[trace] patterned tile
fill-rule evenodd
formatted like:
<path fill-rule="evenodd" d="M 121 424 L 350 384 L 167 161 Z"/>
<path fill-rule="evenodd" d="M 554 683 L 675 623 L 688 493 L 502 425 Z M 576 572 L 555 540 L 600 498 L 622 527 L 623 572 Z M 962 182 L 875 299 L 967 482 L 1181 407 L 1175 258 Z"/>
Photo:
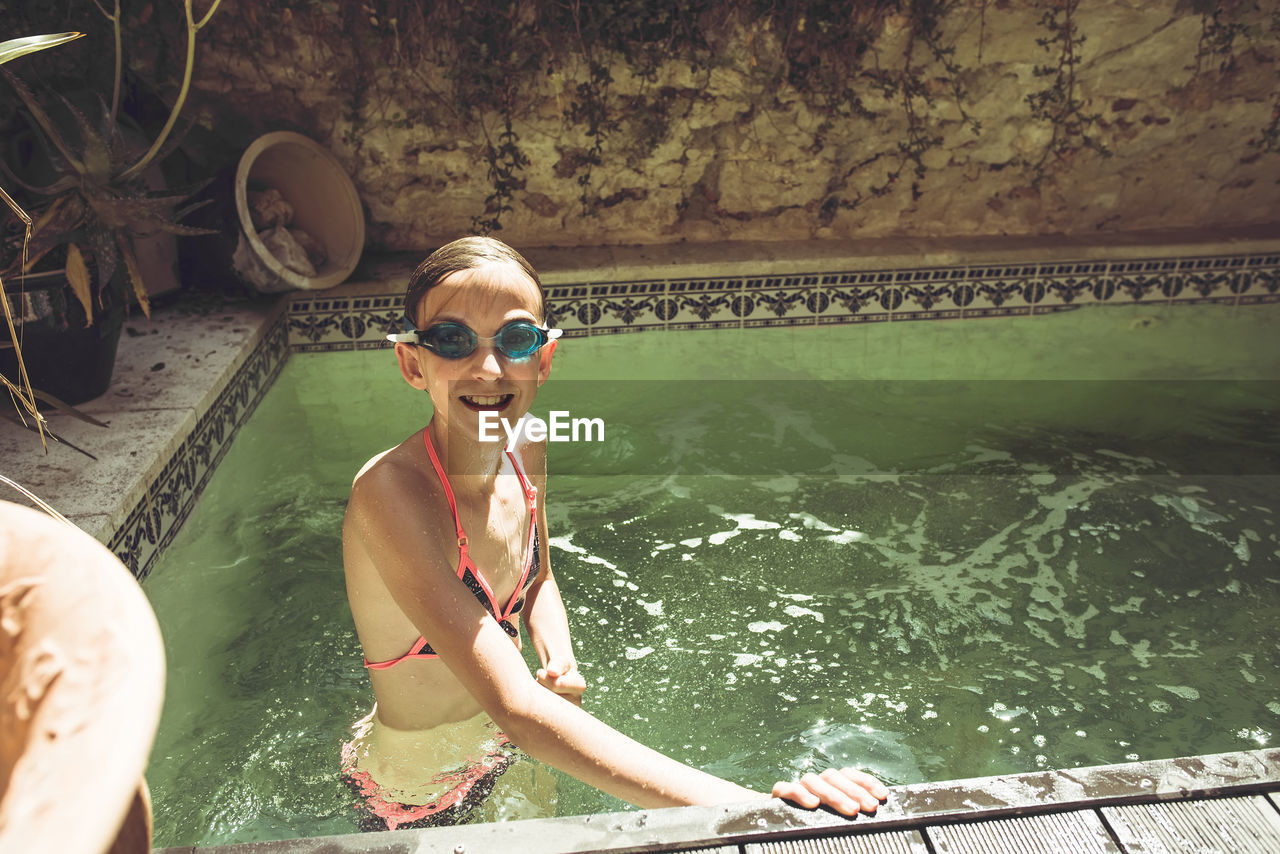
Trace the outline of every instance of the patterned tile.
<path fill-rule="evenodd" d="M 958 281 L 951 276 L 952 271 L 946 268 L 933 268 L 899 272 L 895 279 L 895 285 L 904 297 L 903 303 L 897 309 L 898 314 L 917 316 L 922 319 L 956 312 L 958 317 L 959 307 L 955 305 L 954 294 Z"/>
<path fill-rule="evenodd" d="M 1275 299 L 1280 292 L 1280 268 L 1275 263 L 1264 266 L 1262 257 L 1261 258 L 1241 259 L 1244 263 L 1238 264 L 1234 281 L 1230 288 L 1238 298 L 1239 305 Z"/>
<path fill-rule="evenodd" d="M 754 304 L 750 313 L 744 316 L 743 327 L 765 327 L 811 325 L 816 323 L 819 307 L 826 307 L 817 275 L 799 275 L 747 279 L 747 289 L 754 294 Z"/>
<path fill-rule="evenodd" d="M 639 330 L 649 328 L 665 328 L 667 321 L 665 315 L 669 308 L 666 299 L 667 282 L 663 281 L 650 281 L 615 284 L 599 284 L 590 286 L 590 304 L 595 307 L 591 315 L 596 318 L 591 335 L 607 330 Z"/>
<path fill-rule="evenodd" d="M 1112 292 L 1104 284 L 1106 277 L 1108 266 L 1105 262 L 1083 262 L 1079 263 L 1050 263 L 1041 265 L 1039 275 L 1053 295 L 1056 303 L 1062 305 L 1069 305 L 1101 301 Z"/>
<path fill-rule="evenodd" d="M 1030 308 L 1032 314 L 1050 312 L 1067 303 L 1062 290 L 1053 288 L 1054 281 L 1050 276 L 1046 276 L 1042 268 L 1038 268 L 1036 274 L 1027 278 L 1024 282 L 1022 294 L 1022 299 Z"/>
<path fill-rule="evenodd" d="M 842 323 L 888 321 L 891 313 L 902 300 L 900 291 L 893 287 L 893 274 L 889 272 L 861 272 L 852 273 L 829 274 L 822 277 L 823 292 L 830 297 L 830 303 L 825 311 L 819 314 L 819 323 Z"/>
<path fill-rule="evenodd" d="M 1016 313 L 1030 313 L 1030 309 L 1024 298 L 1024 275 L 1021 267 L 984 266 L 969 268 L 969 284 L 974 290 L 973 300 L 965 307 L 965 317 L 1003 316 Z"/>
<path fill-rule="evenodd" d="M 162 552 L 182 525 L 199 495 L 239 429 L 252 413 L 275 380 L 288 355 L 286 322 L 283 318 L 272 327 L 241 366 L 232 381 L 218 396 L 210 409 L 199 418 L 193 430 L 177 449 L 108 543 L 108 547 L 140 580 L 146 577 L 157 555 Z"/>
<path fill-rule="evenodd" d="M 385 339 L 386 334 L 400 331 L 400 321 L 403 315 L 403 297 L 397 293 L 352 297 L 346 316 L 340 321 L 340 329 L 357 349 L 379 349 L 391 346 Z"/>
<path fill-rule="evenodd" d="M 309 350 L 353 349 L 352 326 L 347 317 L 352 298 L 318 297 L 294 298 L 290 303 L 287 316 L 290 347 Z"/>
<path fill-rule="evenodd" d="M 591 328 L 601 320 L 602 311 L 592 302 L 590 285 L 585 284 L 548 286 L 545 290 L 548 308 L 548 322 L 551 326 L 563 329 L 563 336 L 567 338 L 582 337 L 591 334 Z"/>
<path fill-rule="evenodd" d="M 674 330 L 714 328 L 741 327 L 743 316 L 751 313 L 755 307 L 754 300 L 744 293 L 745 280 L 740 278 L 678 280 L 668 281 L 665 297 L 659 308 L 660 313 L 668 318 L 668 328 Z"/>
<path fill-rule="evenodd" d="M 1235 295 L 1232 290 L 1239 273 L 1231 264 L 1232 258 L 1202 258 L 1200 259 L 1185 259 L 1179 263 L 1179 270 L 1184 286 L 1184 291 L 1178 298 L 1191 303 L 1235 302 Z"/>
<path fill-rule="evenodd" d="M 1114 262 L 1110 267 L 1109 276 L 1115 287 L 1114 299 L 1123 302 L 1166 302 L 1175 298 L 1182 289 L 1181 280 L 1177 273 L 1177 260 Z"/>

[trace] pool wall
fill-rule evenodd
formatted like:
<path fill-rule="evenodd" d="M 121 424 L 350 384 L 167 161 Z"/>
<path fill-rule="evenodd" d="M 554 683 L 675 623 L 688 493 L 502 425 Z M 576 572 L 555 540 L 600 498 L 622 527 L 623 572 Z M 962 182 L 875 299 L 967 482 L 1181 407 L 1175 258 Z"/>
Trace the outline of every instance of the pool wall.
<path fill-rule="evenodd" d="M 1067 311 L 1090 305 L 1254 305 L 1280 301 L 1280 231 L 1273 229 L 1209 241 L 1174 235 L 1097 244 L 1063 240 L 1048 244 L 1014 240 L 884 244 L 857 247 L 804 244 L 625 249 L 533 250 L 528 255 L 543 277 L 553 322 L 570 338 L 659 330 L 681 331 L 913 321 L 955 321 Z M 105 538 L 109 547 L 141 580 L 180 527 L 224 452 L 291 354 L 385 348 L 384 335 L 398 320 L 405 281 L 419 258 L 380 260 L 369 265 L 368 279 L 323 292 L 294 292 L 273 310 L 259 314 L 259 327 L 244 340 L 244 353 L 221 386 L 207 393 L 208 405 L 184 434 L 176 436 L 135 499 L 129 500 Z"/>

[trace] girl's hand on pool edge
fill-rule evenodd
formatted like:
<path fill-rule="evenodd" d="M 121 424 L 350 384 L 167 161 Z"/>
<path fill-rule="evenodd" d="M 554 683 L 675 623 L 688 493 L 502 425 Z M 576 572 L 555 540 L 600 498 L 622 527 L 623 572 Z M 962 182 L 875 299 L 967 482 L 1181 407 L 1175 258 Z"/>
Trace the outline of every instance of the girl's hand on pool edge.
<path fill-rule="evenodd" d="M 889 790 L 879 780 L 864 772 L 849 768 L 839 770 L 832 768 L 819 774 L 807 773 L 800 780 L 792 782 L 779 781 L 772 789 L 773 797 L 782 798 L 808 809 L 827 806 L 846 816 L 854 816 L 859 812 L 874 813 L 879 805 L 889 796 Z"/>
<path fill-rule="evenodd" d="M 562 661 L 552 660 L 536 671 L 536 678 L 539 684 L 577 705 L 582 706 L 582 696 L 587 685 L 574 663 Z"/>

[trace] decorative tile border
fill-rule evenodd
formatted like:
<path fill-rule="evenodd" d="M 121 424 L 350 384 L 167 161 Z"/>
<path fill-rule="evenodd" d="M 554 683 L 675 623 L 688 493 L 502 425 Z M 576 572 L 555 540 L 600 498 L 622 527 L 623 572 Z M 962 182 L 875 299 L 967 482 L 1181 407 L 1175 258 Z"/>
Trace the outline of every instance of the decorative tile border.
<path fill-rule="evenodd" d="M 550 286 L 545 289 L 550 323 L 563 330 L 563 336 L 567 338 L 584 337 L 590 334 L 591 328 L 599 321 L 601 313 L 599 308 L 593 304 L 590 285 L 570 285 Z"/>
<path fill-rule="evenodd" d="M 1280 253 L 1218 256 L 965 265 L 803 273 L 780 276 L 743 276 L 659 279 L 614 283 L 559 284 L 546 287 L 550 318 L 569 338 L 660 329 L 758 328 L 1034 315 L 1062 311 L 1089 304 L 1254 304 L 1280 301 Z M 294 296 L 288 314 L 290 349 L 299 353 L 384 347 L 382 337 L 399 318 L 400 292 L 363 297 L 331 298 L 309 294 Z"/>
<path fill-rule="evenodd" d="M 282 316 L 269 329 L 208 410 L 199 417 L 195 427 L 178 448 L 108 543 L 108 548 L 141 580 L 147 576 L 155 559 L 173 539 L 240 428 L 253 412 L 278 375 L 288 355 L 287 324 Z"/>

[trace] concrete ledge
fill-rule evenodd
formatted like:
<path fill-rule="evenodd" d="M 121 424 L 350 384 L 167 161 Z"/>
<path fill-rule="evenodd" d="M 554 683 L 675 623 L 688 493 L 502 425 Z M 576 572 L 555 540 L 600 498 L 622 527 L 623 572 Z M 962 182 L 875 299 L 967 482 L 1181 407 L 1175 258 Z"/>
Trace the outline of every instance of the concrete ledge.
<path fill-rule="evenodd" d="M 204 315 L 180 307 L 157 310 L 149 320 L 139 314 L 127 320 L 120 341 L 111 385 L 104 395 L 76 408 L 109 426 L 104 429 L 47 408 L 43 410 L 51 430 L 79 449 L 49 439 L 47 454 L 36 434 L 0 420 L 0 472 L 26 487 L 95 538 L 106 543 L 123 524 L 129 511 L 139 503 L 224 389 L 228 386 L 285 307 L 282 297 L 225 307 Z M 0 499 L 31 505 L 21 494 L 3 487 Z"/>

